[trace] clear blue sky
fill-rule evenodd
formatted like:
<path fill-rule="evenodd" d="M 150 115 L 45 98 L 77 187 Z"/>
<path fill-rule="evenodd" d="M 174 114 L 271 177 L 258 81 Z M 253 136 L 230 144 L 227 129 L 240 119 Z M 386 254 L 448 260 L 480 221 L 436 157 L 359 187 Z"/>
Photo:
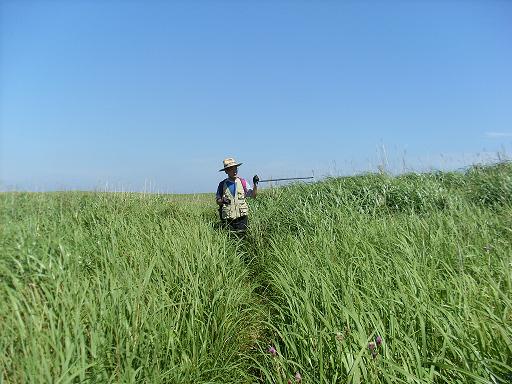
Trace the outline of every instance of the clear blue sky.
<path fill-rule="evenodd" d="M 512 151 L 512 1 L 168 1 L 4 1 L 0 1 L 0 188 L 43 190 L 68 189 L 124 189 L 174 192 L 213 192 L 224 174 L 218 172 L 224 157 L 232 156 L 244 163 L 239 170 L 242 176 L 280 177 L 340 174 L 374 171 L 386 153 L 390 170 L 456 167 Z"/>

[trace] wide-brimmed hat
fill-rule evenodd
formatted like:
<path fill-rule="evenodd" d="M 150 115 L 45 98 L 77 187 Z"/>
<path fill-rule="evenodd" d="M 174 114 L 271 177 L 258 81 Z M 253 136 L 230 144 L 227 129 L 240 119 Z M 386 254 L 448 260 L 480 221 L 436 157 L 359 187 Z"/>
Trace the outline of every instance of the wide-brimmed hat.
<path fill-rule="evenodd" d="M 219 172 L 222 171 L 226 170 L 228 168 L 235 166 L 239 166 L 243 163 L 236 163 L 235 159 L 233 158 L 227 158 L 223 160 L 223 164 L 224 168 L 220 169 Z"/>

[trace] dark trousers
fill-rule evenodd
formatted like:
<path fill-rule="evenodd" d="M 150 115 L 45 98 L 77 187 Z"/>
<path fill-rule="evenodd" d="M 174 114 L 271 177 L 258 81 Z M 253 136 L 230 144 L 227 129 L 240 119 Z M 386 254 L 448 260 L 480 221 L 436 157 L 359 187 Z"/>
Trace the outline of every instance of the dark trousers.
<path fill-rule="evenodd" d="M 244 232 L 247 230 L 248 226 L 248 218 L 247 216 L 243 216 L 235 219 L 221 219 L 222 224 L 232 230 L 236 232 Z"/>

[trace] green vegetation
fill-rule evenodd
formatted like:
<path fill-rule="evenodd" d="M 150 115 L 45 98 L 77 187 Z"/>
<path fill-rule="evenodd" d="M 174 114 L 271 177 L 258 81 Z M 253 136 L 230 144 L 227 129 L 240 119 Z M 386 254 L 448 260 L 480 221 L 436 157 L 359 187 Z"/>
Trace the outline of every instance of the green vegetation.
<path fill-rule="evenodd" d="M 406 174 L 397 178 L 382 174 L 330 179 L 314 184 L 299 184 L 262 191 L 252 203 L 251 230 L 242 239 L 216 228 L 216 208 L 212 196 L 183 197 L 118 193 L 5 193 L 0 195 L 0 382 L 13 383 L 37 382 L 210 383 L 286 383 L 299 373 L 305 383 L 512 383 L 512 165 L 504 163 L 491 167 L 473 167 L 465 173 Z"/>

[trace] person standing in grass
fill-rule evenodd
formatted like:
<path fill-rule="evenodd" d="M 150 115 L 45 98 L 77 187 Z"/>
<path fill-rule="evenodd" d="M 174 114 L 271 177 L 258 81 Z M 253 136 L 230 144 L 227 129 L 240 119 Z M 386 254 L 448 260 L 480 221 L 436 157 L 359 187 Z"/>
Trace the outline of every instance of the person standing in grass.
<path fill-rule="evenodd" d="M 256 175 L 253 178 L 253 188 L 248 184 L 246 180 L 238 176 L 238 167 L 243 163 L 238 163 L 232 158 L 227 158 L 223 160 L 223 168 L 218 171 L 220 172 L 224 171 L 228 177 L 220 182 L 217 189 L 216 197 L 216 201 L 219 206 L 219 214 L 221 223 L 236 232 L 244 232 L 248 227 L 248 212 L 249 210 L 246 198 L 250 197 L 255 198 L 257 194 L 257 186 L 260 178 Z"/>

